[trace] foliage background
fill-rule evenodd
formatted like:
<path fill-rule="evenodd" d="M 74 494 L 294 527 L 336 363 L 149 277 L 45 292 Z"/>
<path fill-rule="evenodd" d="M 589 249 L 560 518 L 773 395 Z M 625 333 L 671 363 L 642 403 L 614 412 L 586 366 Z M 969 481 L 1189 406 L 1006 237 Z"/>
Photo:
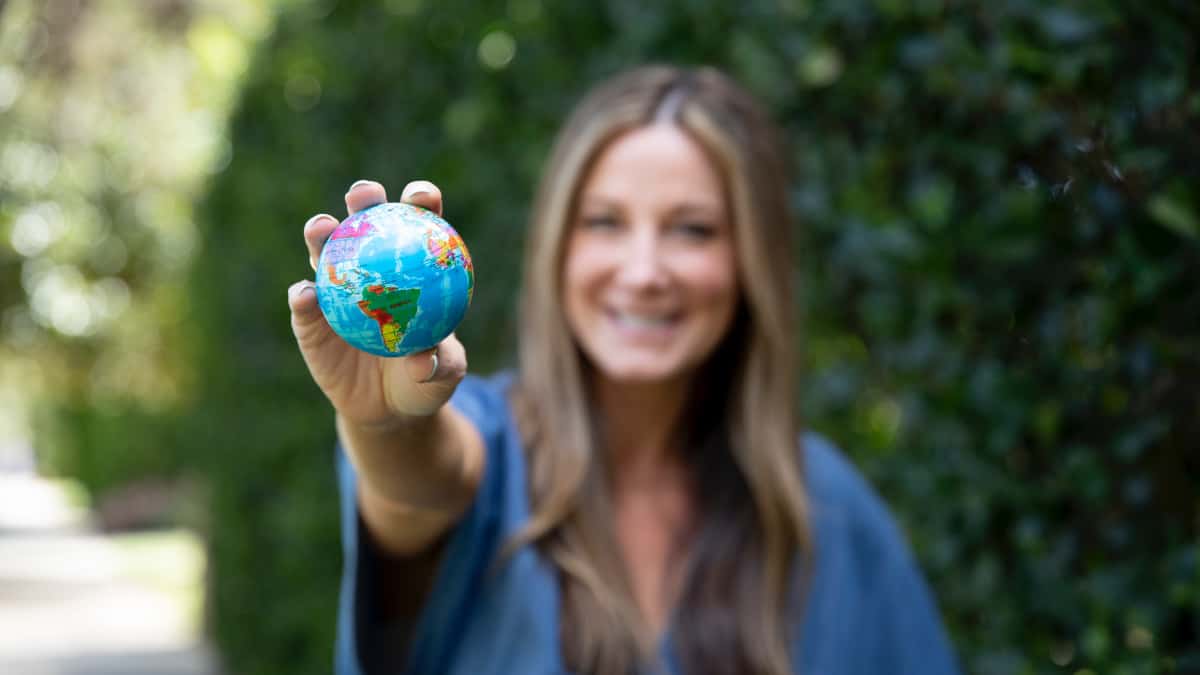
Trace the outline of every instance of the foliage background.
<path fill-rule="evenodd" d="M 867 473 L 904 525 L 936 593 L 968 673 L 1200 673 L 1200 202 L 1196 189 L 1200 172 L 1200 8 L 1188 0 L 954 2 L 889 0 L 591 3 L 340 0 L 280 3 L 276 22 L 250 63 L 229 130 L 231 156 L 217 167 L 198 206 L 190 277 L 165 288 L 186 299 L 187 405 L 168 409 L 166 456 L 209 477 L 213 630 L 231 673 L 328 672 L 339 564 L 329 411 L 292 346 L 283 289 L 309 273 L 299 232 L 308 215 L 341 211 L 341 194 L 355 178 L 374 177 L 397 191 L 409 178 L 428 177 L 444 188 L 447 215 L 472 247 L 478 280 L 473 307 L 460 331 L 477 372 L 509 363 L 514 345 L 512 306 L 524 216 L 549 140 L 572 102 L 593 82 L 624 67 L 650 60 L 716 64 L 732 72 L 768 102 L 789 134 L 798 173 L 792 199 L 805 228 L 796 270 L 805 287 L 807 376 L 801 393 L 810 425 L 834 438 Z M 122 457 L 112 435 L 86 433 L 94 457 Z M 0 229 L 14 242 L 15 219 L 6 194 Z M 31 311 L 33 294 L 17 295 L 14 311 Z M 49 430 L 68 428 L 51 415 Z"/>
<path fill-rule="evenodd" d="M 0 448 L 35 435 L 41 463 L 48 470 L 73 476 L 99 494 L 144 476 L 173 476 L 187 470 L 182 453 L 162 451 L 178 445 L 179 418 L 196 392 L 191 376 L 195 365 L 180 355 L 195 330 L 189 321 L 191 292 L 185 283 L 198 243 L 193 208 L 210 175 L 227 167 L 230 154 L 225 122 L 254 44 L 267 28 L 271 14 L 265 1 L 235 0 L 124 2 L 116 0 L 0 1 Z"/>

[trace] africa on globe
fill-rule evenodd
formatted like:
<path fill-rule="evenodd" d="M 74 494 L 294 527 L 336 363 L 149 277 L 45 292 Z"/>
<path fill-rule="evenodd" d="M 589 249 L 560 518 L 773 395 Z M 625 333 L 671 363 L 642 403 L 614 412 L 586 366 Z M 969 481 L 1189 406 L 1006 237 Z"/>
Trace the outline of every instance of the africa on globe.
<path fill-rule="evenodd" d="M 331 328 L 350 345 L 371 354 L 388 357 L 404 356 L 432 348 L 452 332 L 464 316 L 473 294 L 474 270 L 467 248 L 458 233 L 444 220 L 429 210 L 403 203 L 382 203 L 348 217 L 334 230 L 321 252 L 316 271 L 316 291 L 319 305 Z"/>

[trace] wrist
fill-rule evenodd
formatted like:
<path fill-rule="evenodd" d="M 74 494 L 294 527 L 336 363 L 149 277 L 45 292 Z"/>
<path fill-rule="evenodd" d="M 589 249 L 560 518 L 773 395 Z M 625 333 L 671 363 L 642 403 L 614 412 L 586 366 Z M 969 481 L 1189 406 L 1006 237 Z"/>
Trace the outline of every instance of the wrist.
<path fill-rule="evenodd" d="M 339 411 L 336 415 L 336 424 L 339 432 L 355 436 L 378 437 L 394 436 L 396 434 L 421 431 L 434 423 L 440 410 L 427 415 L 410 415 L 395 413 L 386 418 L 365 420 L 356 419 Z"/>

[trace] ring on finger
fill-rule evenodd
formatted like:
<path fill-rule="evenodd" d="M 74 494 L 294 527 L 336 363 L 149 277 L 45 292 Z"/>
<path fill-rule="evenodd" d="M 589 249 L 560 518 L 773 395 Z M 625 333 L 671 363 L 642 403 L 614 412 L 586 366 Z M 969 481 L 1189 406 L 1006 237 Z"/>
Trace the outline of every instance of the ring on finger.
<path fill-rule="evenodd" d="M 432 367 L 428 376 L 419 382 L 426 383 L 432 381 L 436 377 L 439 366 L 439 360 L 436 351 L 431 355 L 432 363 Z"/>

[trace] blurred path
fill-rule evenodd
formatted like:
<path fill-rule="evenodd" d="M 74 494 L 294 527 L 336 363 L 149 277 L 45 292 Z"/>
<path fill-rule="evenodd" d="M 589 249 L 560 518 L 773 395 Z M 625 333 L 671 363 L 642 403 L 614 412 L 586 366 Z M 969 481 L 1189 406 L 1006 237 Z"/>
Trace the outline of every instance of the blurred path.
<path fill-rule="evenodd" d="M 203 561 L 201 548 L 194 536 L 180 530 L 115 536 L 100 535 L 88 527 L 86 512 L 72 504 L 70 487 L 36 477 L 28 467 L 0 466 L 0 673 L 16 675 L 216 675 L 215 658 L 198 636 Z"/>

